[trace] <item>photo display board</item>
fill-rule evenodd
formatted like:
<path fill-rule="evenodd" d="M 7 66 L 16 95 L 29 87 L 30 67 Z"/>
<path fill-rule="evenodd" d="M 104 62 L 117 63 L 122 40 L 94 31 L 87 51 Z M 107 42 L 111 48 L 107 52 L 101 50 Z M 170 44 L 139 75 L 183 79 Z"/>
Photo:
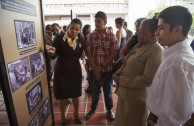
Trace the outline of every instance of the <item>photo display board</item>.
<path fill-rule="evenodd" d="M 11 110 L 10 118 L 16 118 L 11 121 L 15 125 L 32 126 L 33 125 L 49 126 L 53 124 L 53 118 L 51 106 L 51 101 L 48 80 L 47 81 L 46 66 L 44 52 L 44 43 L 42 9 L 42 0 L 0 0 L 0 18 L 1 16 L 0 25 L 0 61 L 1 69 L 3 69 L 2 75 L 3 81 L 2 87 L 4 87 L 6 91 L 2 91 L 6 96 L 10 96 L 8 101 L 6 104 L 6 108 Z"/>

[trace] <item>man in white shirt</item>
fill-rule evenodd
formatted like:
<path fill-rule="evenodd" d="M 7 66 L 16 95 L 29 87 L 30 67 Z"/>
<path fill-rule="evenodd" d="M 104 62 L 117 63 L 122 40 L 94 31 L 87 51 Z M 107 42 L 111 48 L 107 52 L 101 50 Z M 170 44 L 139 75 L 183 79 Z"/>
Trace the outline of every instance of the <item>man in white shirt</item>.
<path fill-rule="evenodd" d="M 172 6 L 163 10 L 158 16 L 159 21 L 158 22 L 158 30 L 156 31 L 156 35 L 159 43 L 163 46 L 167 46 L 164 52 L 164 58 L 156 73 L 149 91 L 148 93 L 147 106 L 150 111 L 150 114 L 148 118 L 148 126 L 180 126 L 184 124 L 187 120 L 191 118 L 191 115 L 194 111 L 194 57 L 193 52 L 191 48 L 186 39 L 187 36 L 192 23 L 192 16 L 188 9 L 184 7 L 180 6 Z"/>

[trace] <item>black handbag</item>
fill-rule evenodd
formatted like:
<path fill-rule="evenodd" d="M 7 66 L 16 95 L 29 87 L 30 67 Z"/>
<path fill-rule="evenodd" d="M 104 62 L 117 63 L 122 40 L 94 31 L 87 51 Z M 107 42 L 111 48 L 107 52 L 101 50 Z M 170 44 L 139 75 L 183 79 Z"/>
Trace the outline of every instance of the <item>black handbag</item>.
<path fill-rule="evenodd" d="M 112 73 L 115 73 L 122 65 L 123 64 L 121 58 L 117 60 L 113 66 Z"/>

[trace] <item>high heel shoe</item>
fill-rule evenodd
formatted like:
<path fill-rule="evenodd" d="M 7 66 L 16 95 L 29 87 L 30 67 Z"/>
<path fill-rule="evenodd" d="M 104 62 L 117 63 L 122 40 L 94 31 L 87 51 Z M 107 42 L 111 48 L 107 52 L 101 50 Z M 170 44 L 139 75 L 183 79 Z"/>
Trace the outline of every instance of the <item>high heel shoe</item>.
<path fill-rule="evenodd" d="M 74 116 L 76 123 L 81 124 L 83 122 L 81 118 L 79 117 L 80 116 L 74 113 Z"/>

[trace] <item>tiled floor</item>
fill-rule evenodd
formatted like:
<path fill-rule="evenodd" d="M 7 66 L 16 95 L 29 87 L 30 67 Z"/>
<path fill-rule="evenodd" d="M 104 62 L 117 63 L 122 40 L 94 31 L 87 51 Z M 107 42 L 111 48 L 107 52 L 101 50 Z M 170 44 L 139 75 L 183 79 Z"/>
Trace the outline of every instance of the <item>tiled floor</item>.
<path fill-rule="evenodd" d="M 9 119 L 8 118 L 6 109 L 3 96 L 2 92 L 0 90 L 0 126 L 9 126 Z"/>
<path fill-rule="evenodd" d="M 85 116 L 88 111 L 90 111 L 91 101 L 91 95 L 84 92 L 85 88 L 87 88 L 88 84 L 87 80 L 85 79 L 86 77 L 86 73 L 84 69 L 83 69 L 83 73 L 84 77 L 82 84 L 82 95 L 79 99 L 80 103 L 79 108 L 80 117 L 83 119 L 83 123 L 79 125 L 84 126 L 94 126 L 98 125 L 103 126 L 112 126 L 114 125 L 114 121 L 111 122 L 106 119 L 106 110 L 104 100 L 103 91 L 100 95 L 100 97 L 98 107 L 95 114 L 93 115 L 91 119 L 85 120 Z M 73 105 L 71 104 L 69 104 L 66 109 L 65 113 L 67 121 L 67 125 L 71 125 L 76 126 L 73 115 Z M 56 126 L 59 126 L 60 124 L 60 120 L 61 120 L 60 116 L 59 105 L 59 101 L 53 99 L 54 117 Z M 117 100 L 117 96 L 118 95 L 114 94 L 115 89 L 113 86 L 112 90 L 113 94 L 113 112 L 117 111 L 116 110 Z M 83 68 L 83 66 L 81 67 Z"/>

